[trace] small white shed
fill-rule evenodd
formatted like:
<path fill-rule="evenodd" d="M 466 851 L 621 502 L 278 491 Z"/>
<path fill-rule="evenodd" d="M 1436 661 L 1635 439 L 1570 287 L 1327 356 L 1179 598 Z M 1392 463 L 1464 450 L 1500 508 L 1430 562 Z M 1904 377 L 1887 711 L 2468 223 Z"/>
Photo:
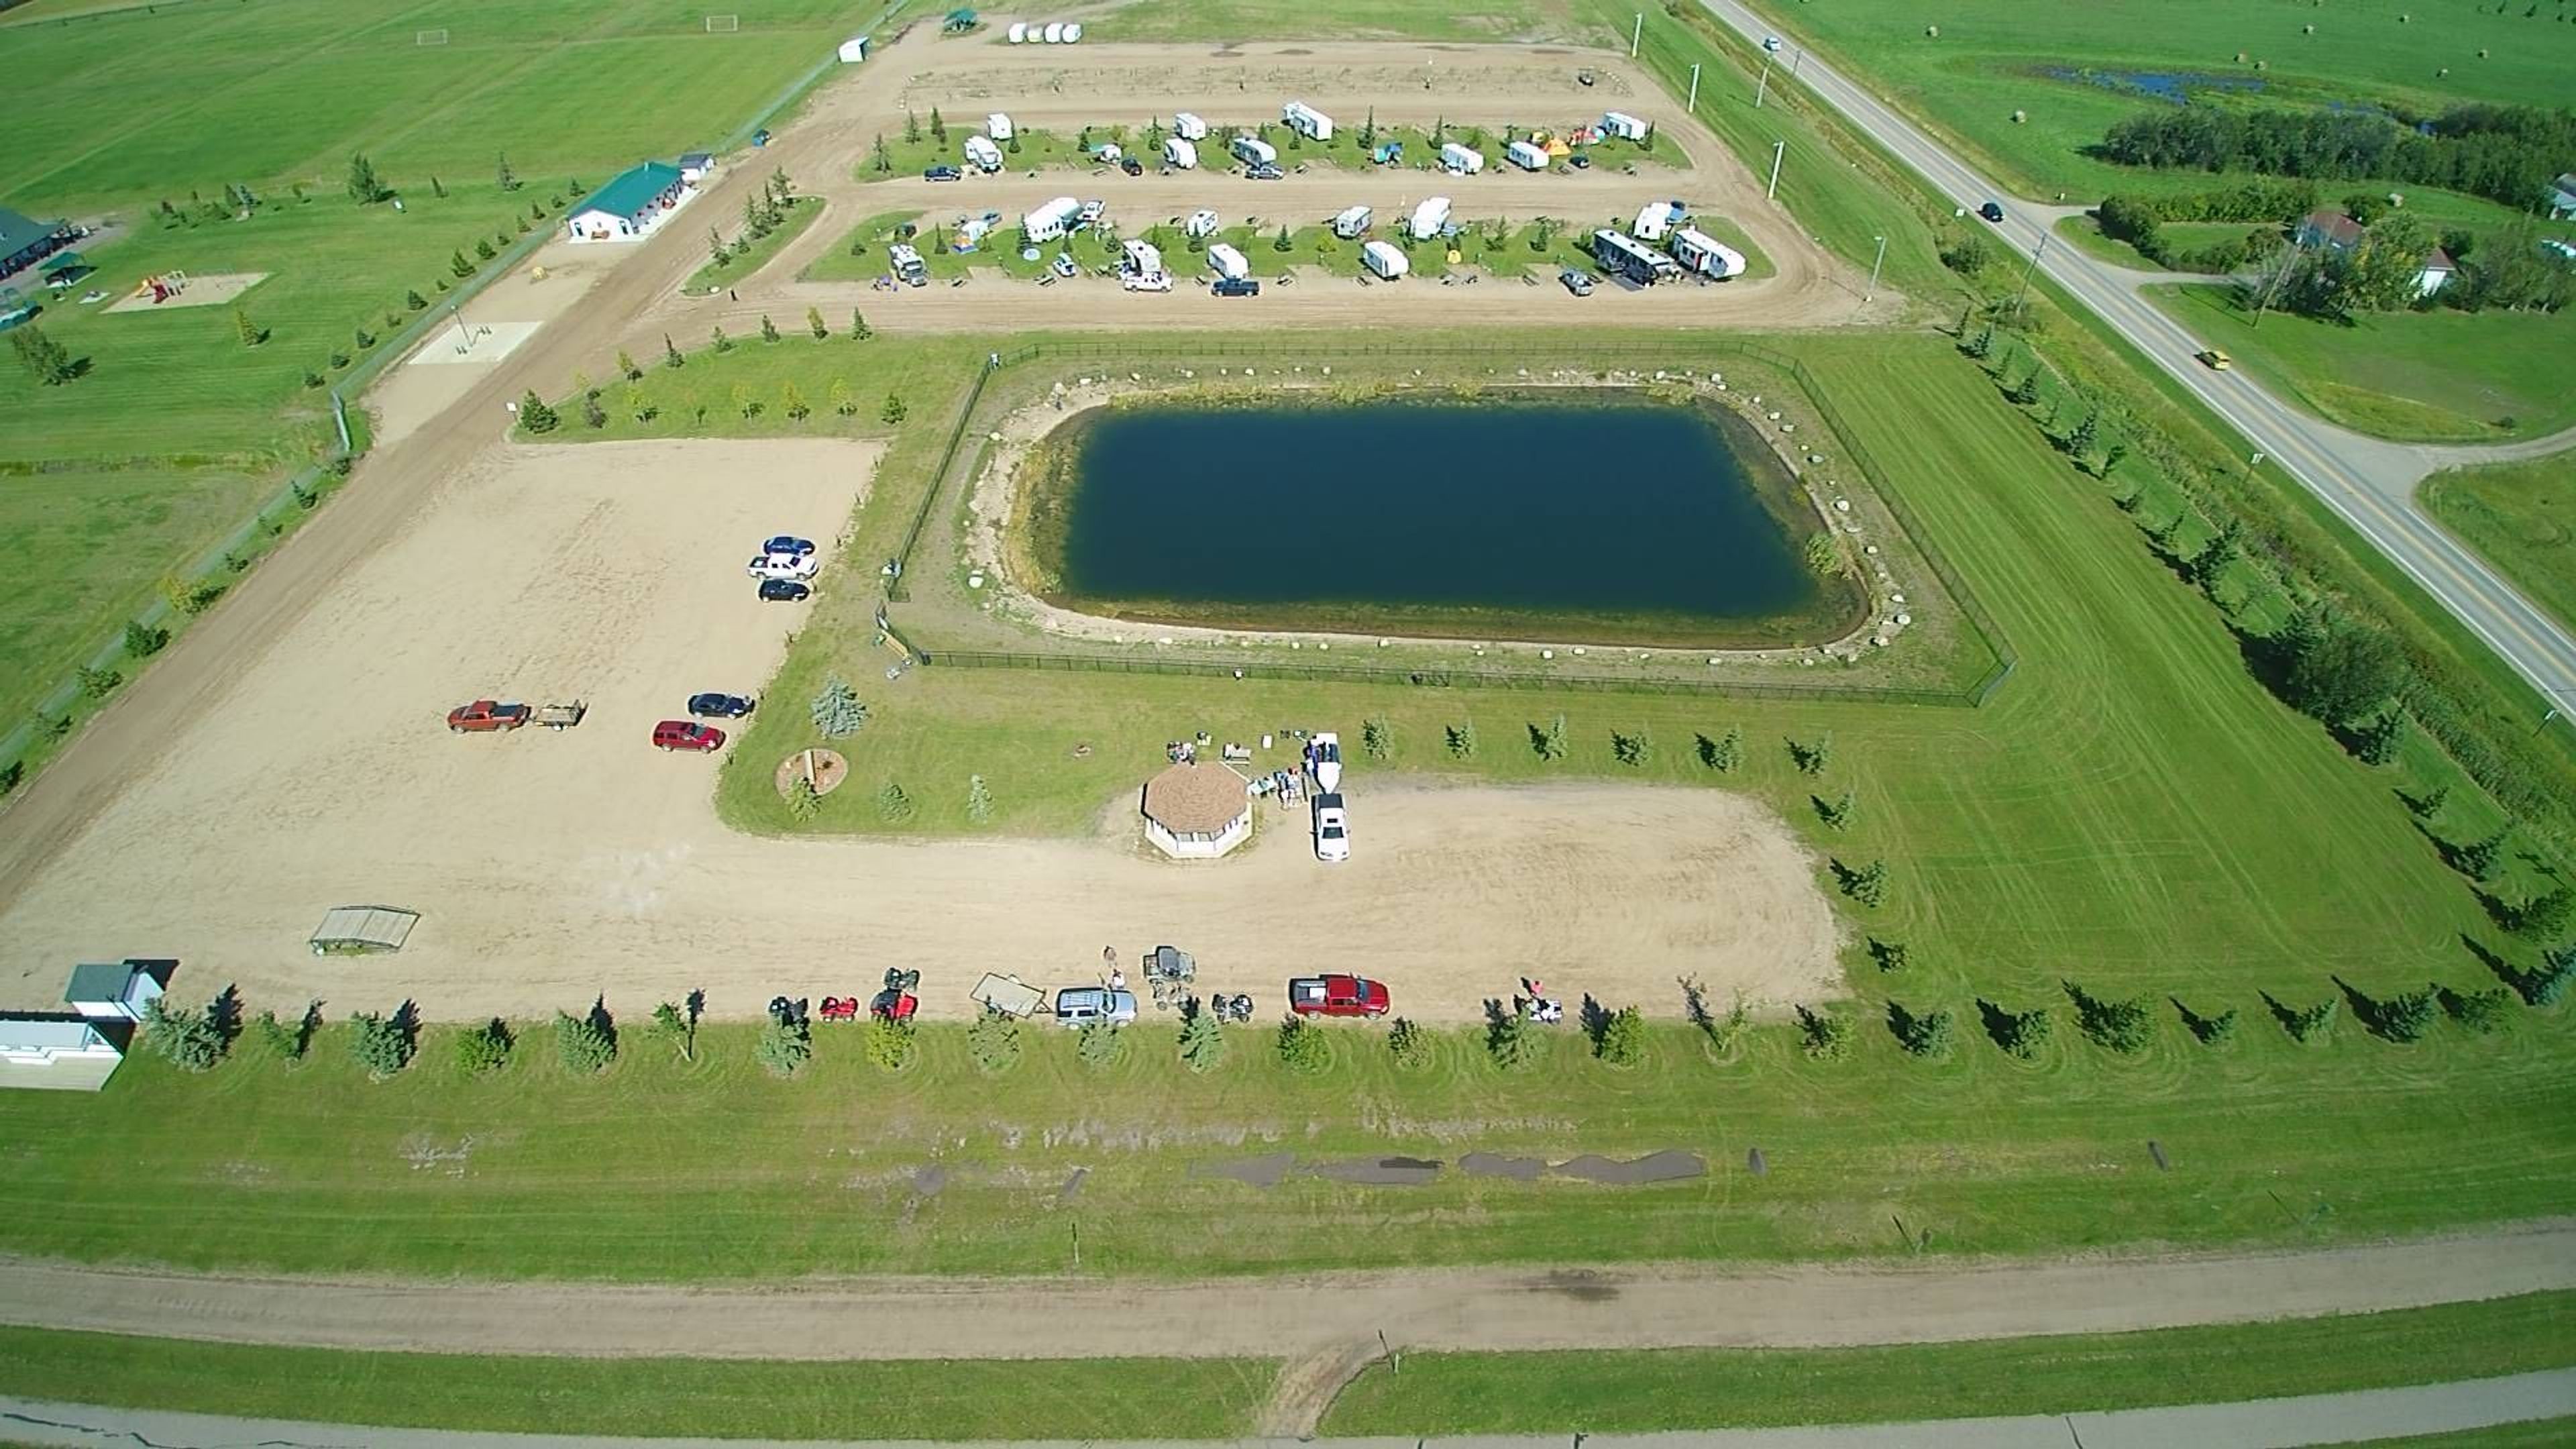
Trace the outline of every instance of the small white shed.
<path fill-rule="evenodd" d="M 1527 140 L 1515 140 L 1506 147 L 1505 156 L 1509 162 L 1525 171 L 1542 171 L 1548 168 L 1551 159 L 1546 149 Z"/>
<path fill-rule="evenodd" d="M 865 61 L 870 44 L 869 37 L 862 35 L 845 40 L 838 47 L 838 60 L 843 63 L 857 63 Z"/>
<path fill-rule="evenodd" d="M 1358 237 L 1369 229 L 1374 215 L 1371 208 L 1365 205 L 1353 205 L 1338 213 L 1331 222 L 1331 230 L 1334 236 L 1346 240 Z"/>
<path fill-rule="evenodd" d="M 1193 142 L 1180 136 L 1169 136 L 1162 143 L 1162 154 L 1165 164 L 1176 169 L 1195 169 L 1198 164 L 1197 148 Z"/>
<path fill-rule="evenodd" d="M 1250 275 L 1249 261 L 1237 248 L 1225 243 L 1214 243 L 1207 248 L 1206 257 L 1210 268 L 1228 280 L 1242 280 Z"/>
<path fill-rule="evenodd" d="M 1401 278 L 1410 271 L 1409 259 L 1403 251 L 1391 243 L 1381 240 L 1372 240 L 1365 243 L 1361 250 L 1363 264 L 1373 273 L 1382 279 L 1390 281 Z"/>
<path fill-rule="evenodd" d="M 1209 133 L 1209 127 L 1202 118 L 1190 112 L 1176 112 L 1173 117 L 1172 132 L 1180 138 L 1194 142 L 1205 140 Z"/>
<path fill-rule="evenodd" d="M 84 1018 L 107 1020 L 141 1021 L 149 1004 L 163 995 L 167 979 L 178 963 L 174 961 L 129 959 L 116 963 L 84 963 L 73 968 L 63 1000 Z"/>
<path fill-rule="evenodd" d="M 1282 121 L 1292 130 L 1312 140 L 1329 141 L 1334 133 L 1334 122 L 1330 116 L 1299 101 L 1292 101 L 1283 106 Z"/>
<path fill-rule="evenodd" d="M 1416 207 L 1408 221 L 1408 233 L 1417 240 L 1427 240 L 1439 235 L 1448 226 L 1451 210 L 1450 198 L 1445 197 L 1430 197 Z"/>
<path fill-rule="evenodd" d="M 1440 154 L 1442 168 L 1456 175 L 1475 175 L 1481 172 L 1486 161 L 1481 152 L 1457 142 L 1444 142 Z"/>

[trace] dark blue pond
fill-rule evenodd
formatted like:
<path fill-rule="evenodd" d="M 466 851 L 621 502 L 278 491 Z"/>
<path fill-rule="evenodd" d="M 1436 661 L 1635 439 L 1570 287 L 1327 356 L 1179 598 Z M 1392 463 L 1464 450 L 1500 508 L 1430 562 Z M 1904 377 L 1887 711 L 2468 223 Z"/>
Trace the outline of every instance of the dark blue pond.
<path fill-rule="evenodd" d="M 1800 544 L 1821 527 L 1786 470 L 1746 425 L 1723 411 L 1634 400 L 1534 400 L 1525 394 L 1504 401 L 1182 407 L 1106 411 L 1078 424 L 1058 477 L 1026 514 L 1049 597 L 1091 613 L 1235 627 L 1710 647 L 1814 642 L 1856 620 L 1860 593 L 1847 578 L 1821 579 L 1803 563 Z"/>

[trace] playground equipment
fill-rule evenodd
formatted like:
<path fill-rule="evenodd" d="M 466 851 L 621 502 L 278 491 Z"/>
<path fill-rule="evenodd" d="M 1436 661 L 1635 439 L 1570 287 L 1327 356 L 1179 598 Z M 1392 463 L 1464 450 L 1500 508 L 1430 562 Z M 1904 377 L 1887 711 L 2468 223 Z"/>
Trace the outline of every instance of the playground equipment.
<path fill-rule="evenodd" d="M 185 291 L 188 280 L 183 270 L 146 276 L 139 285 L 135 294 L 138 299 L 147 299 L 156 306 L 177 297 Z"/>

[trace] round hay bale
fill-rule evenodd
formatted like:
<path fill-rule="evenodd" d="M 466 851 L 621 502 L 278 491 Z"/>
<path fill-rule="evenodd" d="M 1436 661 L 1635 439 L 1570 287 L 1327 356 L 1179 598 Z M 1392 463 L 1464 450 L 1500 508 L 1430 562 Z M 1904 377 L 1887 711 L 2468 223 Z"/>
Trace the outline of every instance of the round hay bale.
<path fill-rule="evenodd" d="M 1926 34 L 1928 38 L 1938 39 L 1940 33 L 1938 25 L 1930 25 L 1926 27 Z"/>
<path fill-rule="evenodd" d="M 2450 67 L 2439 67 L 2436 72 L 2437 78 L 2442 77 L 2447 77 L 2450 73 Z"/>
<path fill-rule="evenodd" d="M 817 748 L 795 752 L 782 760 L 774 773 L 774 784 L 782 798 L 788 797 L 799 780 L 808 777 L 809 768 L 817 796 L 828 795 L 844 783 L 850 771 L 846 758 L 837 751 Z"/>
<path fill-rule="evenodd" d="M 2014 124 L 2025 124 L 2027 120 L 2027 114 L 2025 110 L 2016 109 L 2012 114 L 2011 119 Z"/>
<path fill-rule="evenodd" d="M 2242 64 L 2248 62 L 2249 56 L 2247 52 L 2240 51 L 2235 53 L 2234 58 L 2235 63 Z"/>
<path fill-rule="evenodd" d="M 2303 35 L 2314 35 L 2316 28 L 2313 23 L 2303 25 L 2302 30 Z"/>
<path fill-rule="evenodd" d="M 2254 70 L 2258 72 L 2263 72 L 2268 70 L 2268 61 L 2256 60 L 2253 66 Z"/>

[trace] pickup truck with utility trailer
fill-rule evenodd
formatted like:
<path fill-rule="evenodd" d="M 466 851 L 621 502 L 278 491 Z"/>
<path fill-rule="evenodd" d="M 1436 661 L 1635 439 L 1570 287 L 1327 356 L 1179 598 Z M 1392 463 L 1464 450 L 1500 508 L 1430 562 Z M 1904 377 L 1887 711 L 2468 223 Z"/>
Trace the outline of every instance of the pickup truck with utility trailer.
<path fill-rule="evenodd" d="M 458 733 L 506 731 L 518 729 L 531 721 L 535 710 L 523 703 L 506 703 L 485 699 L 459 706 L 449 712 L 447 719 L 448 729 Z"/>

